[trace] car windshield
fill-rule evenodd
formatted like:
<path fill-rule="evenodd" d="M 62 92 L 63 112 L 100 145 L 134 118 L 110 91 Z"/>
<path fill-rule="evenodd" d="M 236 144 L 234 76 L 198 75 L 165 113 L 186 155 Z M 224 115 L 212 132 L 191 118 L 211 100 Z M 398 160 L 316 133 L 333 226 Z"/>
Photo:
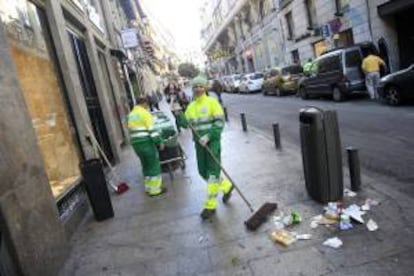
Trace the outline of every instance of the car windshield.
<path fill-rule="evenodd" d="M 359 51 L 358 50 L 354 50 L 346 53 L 346 66 L 349 67 L 360 67 L 362 62 L 361 55 Z"/>
<path fill-rule="evenodd" d="M 290 67 L 286 67 L 282 69 L 282 75 L 294 74 L 298 74 L 303 73 L 303 68 L 300 66 L 288 66 Z"/>
<path fill-rule="evenodd" d="M 263 78 L 265 76 L 261 73 L 258 73 L 254 74 L 249 77 L 251 80 L 255 80 Z"/>

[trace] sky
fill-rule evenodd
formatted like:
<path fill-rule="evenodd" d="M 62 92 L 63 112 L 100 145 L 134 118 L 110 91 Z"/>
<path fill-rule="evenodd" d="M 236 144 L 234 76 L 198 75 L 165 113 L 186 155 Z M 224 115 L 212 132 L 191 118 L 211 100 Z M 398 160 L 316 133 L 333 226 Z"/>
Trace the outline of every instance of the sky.
<path fill-rule="evenodd" d="M 150 20 L 155 18 L 164 28 L 168 30 L 175 39 L 177 50 L 181 51 L 188 50 L 194 50 L 201 51 L 201 43 L 200 39 L 201 21 L 199 14 L 199 8 L 201 4 L 201 0 L 141 0 L 142 5 Z"/>

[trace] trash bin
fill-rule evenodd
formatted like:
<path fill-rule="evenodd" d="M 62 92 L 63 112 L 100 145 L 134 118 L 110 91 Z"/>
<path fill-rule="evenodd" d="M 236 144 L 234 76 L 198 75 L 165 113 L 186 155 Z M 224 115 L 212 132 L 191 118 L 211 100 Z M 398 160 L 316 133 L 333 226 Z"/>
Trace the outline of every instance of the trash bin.
<path fill-rule="evenodd" d="M 300 109 L 300 132 L 302 155 L 304 173 L 306 186 L 308 193 L 313 199 L 322 203 L 339 200 L 343 197 L 343 176 L 342 165 L 341 144 L 336 111 L 330 110 L 324 111 L 314 107 Z"/>
<path fill-rule="evenodd" d="M 110 218 L 114 216 L 114 214 L 112 206 L 102 165 L 100 159 L 91 159 L 81 163 L 80 167 L 86 190 L 96 221 L 101 221 Z"/>
<path fill-rule="evenodd" d="M 7 246 L 6 241 L 4 234 L 3 234 L 0 229 L 0 275 L 3 276 L 14 276 L 21 275 L 21 273 L 18 273 L 18 271 L 12 257 L 11 256 L 9 249 Z"/>

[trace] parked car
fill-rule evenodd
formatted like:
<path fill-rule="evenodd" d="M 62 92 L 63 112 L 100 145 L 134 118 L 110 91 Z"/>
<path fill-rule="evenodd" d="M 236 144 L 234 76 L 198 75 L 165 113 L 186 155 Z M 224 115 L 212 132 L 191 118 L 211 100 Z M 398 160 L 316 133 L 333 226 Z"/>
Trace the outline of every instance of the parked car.
<path fill-rule="evenodd" d="M 263 87 L 263 95 L 275 94 L 278 96 L 282 96 L 283 94 L 292 93 L 296 93 L 299 86 L 298 86 L 300 78 L 302 78 L 303 74 L 303 70 L 302 66 L 298 65 L 293 65 L 280 68 L 275 68 L 270 70 L 265 76 Z"/>
<path fill-rule="evenodd" d="M 387 103 L 391 105 L 399 105 L 403 102 L 407 100 L 414 100 L 414 64 L 413 64 L 407 68 L 388 75 L 382 78 L 381 79 L 378 88 L 378 93 L 380 97 Z"/>
<path fill-rule="evenodd" d="M 227 77 L 227 80 L 224 85 L 225 85 L 225 90 L 231 93 L 237 93 L 239 90 L 239 88 L 241 76 L 240 74 L 235 74 Z"/>
<path fill-rule="evenodd" d="M 316 59 L 313 63 L 310 72 L 310 76 L 303 78 L 299 84 L 299 93 L 302 98 L 305 99 L 312 95 L 325 96 L 323 95 L 330 96 L 336 101 L 341 101 L 351 94 L 362 93 L 366 94 L 365 81 L 364 75 L 361 68 L 364 48 L 360 45 L 356 45 L 354 46 L 335 50 L 325 54 Z"/>
<path fill-rule="evenodd" d="M 260 73 L 256 72 L 258 73 L 250 73 L 243 76 L 242 77 L 240 82 L 239 91 L 242 93 L 248 93 L 256 91 L 260 91 L 262 89 L 264 78 L 264 73 Z"/>

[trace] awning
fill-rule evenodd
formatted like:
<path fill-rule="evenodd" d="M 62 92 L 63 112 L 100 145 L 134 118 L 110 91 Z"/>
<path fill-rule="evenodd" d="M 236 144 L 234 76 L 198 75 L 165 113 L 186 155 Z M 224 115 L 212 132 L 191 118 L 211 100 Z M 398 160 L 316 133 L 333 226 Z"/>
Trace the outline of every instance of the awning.
<path fill-rule="evenodd" d="M 383 17 L 390 16 L 394 15 L 409 8 L 413 8 L 414 6 L 414 0 L 391 0 L 377 7 L 379 16 Z"/>

